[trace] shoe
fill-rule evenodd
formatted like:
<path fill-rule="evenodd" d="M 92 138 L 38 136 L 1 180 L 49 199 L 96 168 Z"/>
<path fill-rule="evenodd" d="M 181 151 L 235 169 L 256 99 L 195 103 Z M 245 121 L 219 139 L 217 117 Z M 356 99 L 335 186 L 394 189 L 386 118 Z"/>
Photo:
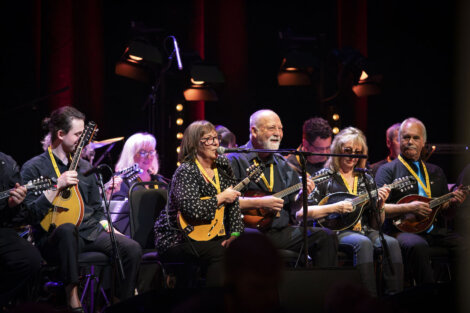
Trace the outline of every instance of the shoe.
<path fill-rule="evenodd" d="M 82 308 L 84 307 L 79 307 L 73 308 L 69 307 L 68 310 L 69 312 L 76 313 L 85 313 L 84 309 Z"/>

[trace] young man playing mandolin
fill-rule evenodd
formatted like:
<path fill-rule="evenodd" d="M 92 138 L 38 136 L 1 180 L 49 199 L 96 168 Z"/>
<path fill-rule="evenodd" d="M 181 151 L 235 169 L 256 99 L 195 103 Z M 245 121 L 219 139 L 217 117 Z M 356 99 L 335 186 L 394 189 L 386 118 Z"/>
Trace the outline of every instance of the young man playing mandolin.
<path fill-rule="evenodd" d="M 301 252 L 303 241 L 303 231 L 302 227 L 288 225 L 295 222 L 292 217 L 302 205 L 302 197 L 295 199 L 298 192 L 293 192 L 283 198 L 279 198 L 268 194 L 277 193 L 300 183 L 298 175 L 280 154 L 251 152 L 247 154 L 232 154 L 228 156 L 237 179 L 246 178 L 245 169 L 254 164 L 264 164 L 264 174 L 258 182 L 250 182 L 248 189 L 267 193 L 262 197 L 252 197 L 247 194 L 240 198 L 240 208 L 247 218 L 247 210 L 261 208 L 268 213 L 273 213 L 271 218 L 267 216 L 264 221 L 272 220 L 262 227 L 258 227 L 272 242 L 277 249 L 282 249 Z M 259 110 L 250 116 L 250 141 L 240 148 L 277 150 L 283 137 L 283 127 L 279 116 L 271 110 Z M 313 259 L 314 265 L 322 267 L 335 266 L 337 262 L 337 237 L 332 233 L 325 229 L 314 227 L 308 227 L 309 254 Z M 309 178 L 307 183 L 309 194 L 316 184 Z"/>
<path fill-rule="evenodd" d="M 392 182 L 396 178 L 412 174 L 418 182 L 413 189 L 408 189 L 404 192 L 399 190 L 392 190 L 385 206 L 387 220 L 385 225 L 387 233 L 396 237 L 401 247 L 405 266 L 408 266 L 417 284 L 434 283 L 433 271 L 430 263 L 429 246 L 441 246 L 449 250 L 452 260 L 456 261 L 457 254 L 461 251 L 462 238 L 448 230 L 443 224 L 444 218 L 434 219 L 434 213 L 441 209 L 446 210 L 465 201 L 466 193 L 459 189 L 449 195 L 449 200 L 444 202 L 441 206 L 433 208 L 429 200 L 449 193 L 446 177 L 442 169 L 438 166 L 421 161 L 421 153 L 426 141 L 426 129 L 423 123 L 415 118 L 409 118 L 402 122 L 399 131 L 400 148 L 401 152 L 397 159 L 380 167 L 376 175 L 376 182 L 379 187 Z M 418 220 L 429 221 L 428 226 L 408 232 L 401 232 L 397 229 L 404 221 L 403 226 L 407 225 L 405 214 Z M 404 197 L 408 195 L 417 195 L 408 201 Z"/>
<path fill-rule="evenodd" d="M 86 177 L 82 174 L 91 168 L 91 164 L 80 158 L 81 148 L 89 142 L 84 139 L 89 129 L 84 126 L 85 115 L 72 107 L 65 106 L 53 111 L 50 117 L 43 121 L 49 132 L 44 141 L 49 143 L 46 151 L 25 163 L 21 171 L 23 181 L 27 181 L 40 176 L 57 177 L 57 191 L 45 191 L 45 197 L 49 201 L 35 202 L 36 196 L 29 193 L 25 201 L 38 211 L 50 208 L 49 212 L 40 224 L 34 225 L 36 244 L 45 259 L 52 264 L 58 264 L 66 293 L 67 303 L 72 312 L 83 312 L 77 290 L 77 285 L 79 281 L 78 264 L 78 256 L 80 252 L 98 251 L 112 256 L 112 246 L 110 242 L 109 228 L 104 211 L 96 177 L 92 175 Z M 123 264 L 126 280 L 120 284 L 117 296 L 122 299 L 132 296 L 134 292 L 136 278 L 141 258 L 141 249 L 138 243 L 117 233 L 116 239 Z M 74 213 L 78 210 L 83 210 L 76 221 Z M 67 216 L 72 217 L 67 222 Z"/>

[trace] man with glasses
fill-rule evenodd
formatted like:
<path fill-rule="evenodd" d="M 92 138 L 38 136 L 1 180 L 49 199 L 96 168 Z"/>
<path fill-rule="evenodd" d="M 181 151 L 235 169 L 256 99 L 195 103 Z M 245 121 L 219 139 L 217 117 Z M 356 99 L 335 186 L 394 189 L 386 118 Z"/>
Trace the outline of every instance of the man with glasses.
<path fill-rule="evenodd" d="M 308 119 L 304 122 L 303 127 L 302 143 L 297 150 L 300 151 L 316 153 L 329 153 L 332 140 L 332 129 L 325 119 L 318 117 Z M 327 159 L 327 156 L 317 156 L 313 155 L 307 157 L 306 168 L 308 174 L 312 175 L 324 167 L 324 164 Z M 301 174 L 300 160 L 298 155 L 291 154 L 286 158 L 290 166 L 300 174 Z"/>
<path fill-rule="evenodd" d="M 253 165 L 264 165 L 264 173 L 258 182 L 250 181 L 247 190 L 265 194 L 265 196 L 257 197 L 245 195 L 239 198 L 242 214 L 248 210 L 261 208 L 272 213 L 273 218 L 264 220 L 270 222 L 259 228 L 272 242 L 276 248 L 301 252 L 303 243 L 303 227 L 291 226 L 296 224 L 293 214 L 302 206 L 302 197 L 296 197 L 299 192 L 294 192 L 281 199 L 270 195 L 284 190 L 299 183 L 299 177 L 282 155 L 275 153 L 257 153 L 253 152 L 246 154 L 232 154 L 228 156 L 237 179 L 242 179 L 246 177 L 246 169 Z M 275 112 L 266 109 L 255 112 L 250 118 L 250 141 L 240 148 L 278 150 L 283 136 L 283 126 L 279 117 Z M 323 267 L 336 265 L 337 253 L 336 236 L 325 229 L 310 227 L 308 229 L 309 254 L 313 259 L 314 265 Z M 308 179 L 308 194 L 315 188 L 312 180 Z"/>

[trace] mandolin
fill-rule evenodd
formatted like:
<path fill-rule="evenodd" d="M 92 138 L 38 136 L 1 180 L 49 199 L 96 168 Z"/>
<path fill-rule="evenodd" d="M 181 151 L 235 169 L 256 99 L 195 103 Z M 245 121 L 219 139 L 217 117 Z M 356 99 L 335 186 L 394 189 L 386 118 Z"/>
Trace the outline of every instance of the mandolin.
<path fill-rule="evenodd" d="M 28 183 L 22 186 L 26 188 L 27 192 L 32 192 L 36 195 L 38 195 L 43 191 L 56 188 L 56 180 L 55 178 L 51 178 L 43 177 L 41 175 L 41 177 L 28 182 Z M 14 188 L 0 192 L 0 200 L 2 200 L 9 197 L 11 191 L 15 189 L 16 188 Z"/>
<path fill-rule="evenodd" d="M 253 209 L 248 209 L 243 211 L 243 217 L 244 223 L 246 227 L 258 229 L 263 231 L 270 227 L 273 221 L 274 216 L 279 218 L 280 212 L 273 211 L 265 208 L 255 208 Z M 271 195 L 278 198 L 282 198 L 300 190 L 302 187 L 302 181 L 301 183 L 296 184 L 281 191 Z M 315 176 L 310 178 L 317 184 L 322 182 L 326 180 L 331 175 L 331 171 L 326 169 L 321 171 Z M 260 190 L 249 190 L 244 193 L 244 197 L 262 197 L 271 194 Z"/>
<path fill-rule="evenodd" d="M 180 228 L 185 231 L 188 236 L 192 239 L 198 241 L 207 241 L 219 235 L 224 235 L 225 231 L 224 222 L 223 224 L 225 206 L 222 205 L 216 209 L 215 216 L 209 224 L 203 224 L 196 221 L 187 221 L 179 211 L 178 214 L 178 220 Z M 247 177 L 244 179 L 233 188 L 234 190 L 241 191 L 251 181 L 257 181 L 260 177 L 263 172 L 263 168 L 259 166 L 251 165 L 247 170 Z"/>
<path fill-rule="evenodd" d="M 345 192 L 337 192 L 328 195 L 321 200 L 318 205 L 322 205 L 333 204 L 342 201 L 350 201 L 353 207 L 353 211 L 348 213 L 332 213 L 323 218 L 317 220 L 320 225 L 335 231 L 339 231 L 347 229 L 353 226 L 358 222 L 369 202 L 369 195 L 367 192 L 355 195 Z M 400 189 L 402 192 L 413 187 L 416 182 L 412 176 L 406 176 L 395 180 L 391 184 L 387 186 L 391 189 Z M 371 197 L 377 197 L 377 190 L 375 189 L 371 191 Z"/>
<path fill-rule="evenodd" d="M 436 216 L 445 203 L 448 203 L 454 197 L 453 193 L 449 193 L 437 198 L 429 198 L 425 197 L 415 194 L 406 196 L 400 199 L 397 204 L 409 203 L 415 201 L 419 201 L 428 203 L 432 213 L 425 217 L 411 213 L 407 213 L 393 218 L 393 223 L 399 230 L 403 232 L 414 233 L 420 233 L 430 228 L 434 222 Z M 469 192 L 470 186 L 466 186 L 459 188 L 465 192 Z"/>
<path fill-rule="evenodd" d="M 79 191 L 78 184 L 70 187 L 65 188 L 59 192 L 52 202 L 53 206 L 40 223 L 42 228 L 46 231 L 66 223 L 72 223 L 78 227 L 81 223 L 84 215 L 84 203 Z M 80 137 L 77 145 L 75 148 L 71 162 L 68 171 L 76 171 L 79 162 L 81 154 L 84 148 L 92 139 L 97 130 L 97 126 L 94 122 L 90 121 L 85 127 Z"/>

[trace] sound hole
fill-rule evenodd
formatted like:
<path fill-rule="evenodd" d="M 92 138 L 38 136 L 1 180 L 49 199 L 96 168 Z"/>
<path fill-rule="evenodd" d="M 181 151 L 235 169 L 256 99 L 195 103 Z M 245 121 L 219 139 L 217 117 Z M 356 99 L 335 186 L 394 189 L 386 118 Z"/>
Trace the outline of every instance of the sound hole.
<path fill-rule="evenodd" d="M 66 189 L 62 191 L 61 194 L 62 198 L 67 199 L 71 196 L 71 193 L 70 189 Z"/>

